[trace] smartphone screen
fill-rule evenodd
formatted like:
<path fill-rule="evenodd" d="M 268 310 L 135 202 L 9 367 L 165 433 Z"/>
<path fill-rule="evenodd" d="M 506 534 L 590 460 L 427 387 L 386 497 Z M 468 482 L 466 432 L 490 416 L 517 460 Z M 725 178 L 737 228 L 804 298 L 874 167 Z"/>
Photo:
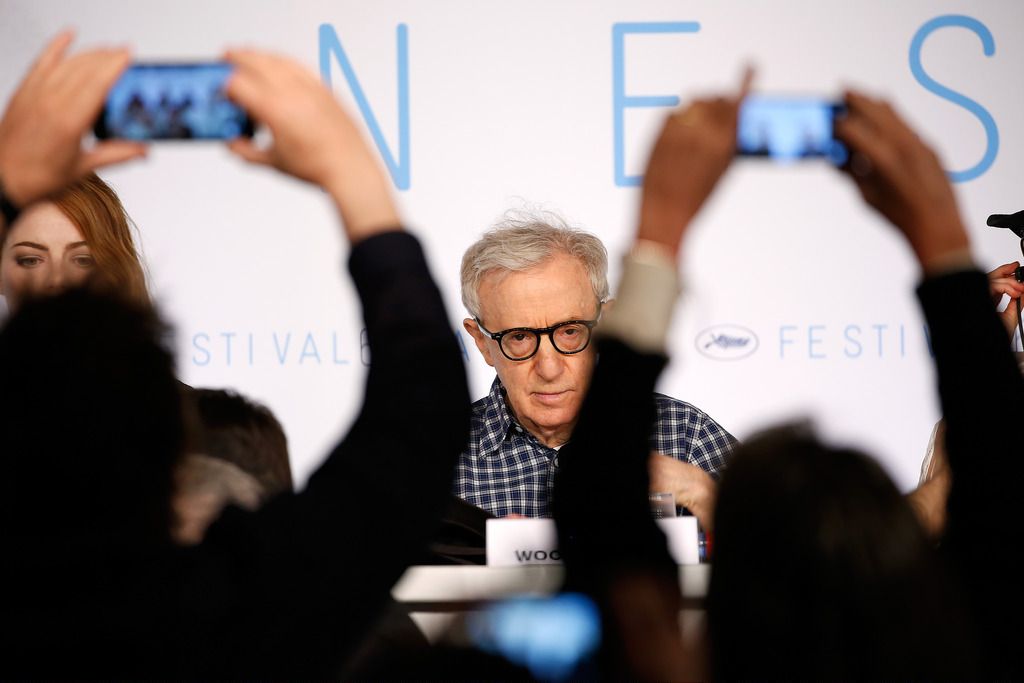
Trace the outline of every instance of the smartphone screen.
<path fill-rule="evenodd" d="M 548 598 L 522 597 L 503 600 L 469 616 L 467 623 L 468 634 L 476 646 L 529 669 L 533 675 L 543 680 L 562 680 L 572 676 L 586 659 L 595 652 L 600 643 L 601 623 L 598 609 L 589 598 L 577 593 L 564 593 Z"/>
<path fill-rule="evenodd" d="M 737 153 L 744 156 L 762 157 L 781 162 L 791 162 L 804 159 L 825 158 L 837 165 L 845 163 L 848 153 L 844 145 L 834 138 L 834 122 L 837 115 L 841 115 L 845 110 L 842 104 L 817 98 L 777 97 L 751 95 L 746 98 L 740 108 L 737 136 Z"/>
<path fill-rule="evenodd" d="M 111 90 L 94 129 L 97 139 L 120 138 L 134 140 L 220 140 L 253 135 L 254 124 L 243 109 L 227 99 L 223 87 L 233 67 L 225 63 L 138 63 L 128 68 Z"/>

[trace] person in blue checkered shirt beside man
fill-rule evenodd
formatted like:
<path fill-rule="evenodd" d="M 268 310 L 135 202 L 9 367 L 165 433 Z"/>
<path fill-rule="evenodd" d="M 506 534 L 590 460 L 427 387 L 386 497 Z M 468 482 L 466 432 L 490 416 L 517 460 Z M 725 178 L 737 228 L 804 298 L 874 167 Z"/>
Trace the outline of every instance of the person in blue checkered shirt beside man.
<path fill-rule="evenodd" d="M 470 440 L 457 465 L 454 494 L 496 516 L 548 517 L 554 473 L 558 466 L 558 449 L 571 438 L 597 357 L 590 341 L 604 306 L 608 306 L 607 252 L 597 236 L 570 227 L 554 214 L 514 214 L 488 232 L 464 254 L 461 271 L 462 300 L 471 317 L 463 321 L 484 359 L 497 373 L 488 395 L 474 403 Z M 705 528 L 710 528 L 717 476 L 737 441 L 705 412 L 682 401 L 658 393 L 655 397 L 657 413 L 650 434 L 651 491 L 675 493 L 676 503 L 694 513 Z M 626 258 L 640 261 L 660 255 L 644 253 L 643 243 Z"/>

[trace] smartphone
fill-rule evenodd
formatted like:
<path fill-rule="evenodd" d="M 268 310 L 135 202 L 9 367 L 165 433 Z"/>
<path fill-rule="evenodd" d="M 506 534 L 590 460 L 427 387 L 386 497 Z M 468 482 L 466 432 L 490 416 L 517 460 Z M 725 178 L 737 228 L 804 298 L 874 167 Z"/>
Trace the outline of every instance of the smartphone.
<path fill-rule="evenodd" d="M 233 67 L 223 62 L 197 63 L 137 63 L 130 66 L 112 88 L 94 128 L 97 139 L 116 138 L 134 140 L 221 140 L 253 135 L 255 124 L 245 111 L 226 97 L 224 87 Z"/>
<path fill-rule="evenodd" d="M 530 670 L 533 675 L 543 680 L 563 680 L 573 676 L 597 649 L 601 638 L 601 619 L 596 605 L 586 596 L 576 593 L 564 593 L 551 597 L 519 597 L 502 600 L 470 615 L 466 624 L 467 632 L 471 641 L 480 649 L 503 657 Z"/>
<path fill-rule="evenodd" d="M 737 133 L 737 155 L 766 158 L 785 163 L 808 159 L 826 159 L 837 165 L 844 164 L 849 156 L 846 147 L 834 137 L 834 124 L 836 117 L 845 114 L 845 106 L 841 103 L 820 98 L 750 95 L 741 103 Z"/>

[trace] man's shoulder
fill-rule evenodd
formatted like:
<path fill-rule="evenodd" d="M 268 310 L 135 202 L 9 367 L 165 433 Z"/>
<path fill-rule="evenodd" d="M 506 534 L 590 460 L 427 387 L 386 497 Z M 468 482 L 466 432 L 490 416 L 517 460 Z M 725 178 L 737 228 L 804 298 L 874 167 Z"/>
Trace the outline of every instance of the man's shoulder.
<path fill-rule="evenodd" d="M 474 429 L 480 428 L 486 422 L 495 420 L 498 416 L 498 412 L 500 408 L 493 399 L 491 395 L 488 394 L 475 401 L 471 405 L 471 417 L 472 425 Z"/>
<path fill-rule="evenodd" d="M 487 406 L 488 406 L 494 403 L 490 394 L 486 394 L 471 404 L 471 407 L 474 417 L 484 412 Z"/>
<path fill-rule="evenodd" d="M 656 416 L 650 439 L 652 449 L 680 460 L 694 464 L 713 474 L 724 468 L 727 458 L 737 443 L 735 438 L 707 413 L 690 403 L 659 393 L 654 393 Z"/>
<path fill-rule="evenodd" d="M 701 409 L 691 403 L 660 393 L 654 393 L 654 399 L 658 423 L 669 423 L 678 428 L 683 428 L 689 426 L 696 430 L 703 429 L 715 429 L 726 432 L 713 418 Z"/>
<path fill-rule="evenodd" d="M 667 395 L 655 392 L 653 396 L 659 416 L 663 414 L 668 415 L 692 416 L 694 417 L 707 415 L 702 410 L 690 403 Z"/>
<path fill-rule="evenodd" d="M 480 455 L 482 451 L 496 446 L 500 440 L 503 424 L 501 413 L 504 408 L 500 401 L 496 401 L 492 391 L 471 404 L 470 433 L 466 447 L 463 452 L 463 458 Z"/>

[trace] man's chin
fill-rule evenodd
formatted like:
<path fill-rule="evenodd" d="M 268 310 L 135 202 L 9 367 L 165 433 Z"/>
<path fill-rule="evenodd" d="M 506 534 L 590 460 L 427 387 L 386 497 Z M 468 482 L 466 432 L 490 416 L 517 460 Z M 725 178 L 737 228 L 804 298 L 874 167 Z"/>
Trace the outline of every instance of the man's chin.
<path fill-rule="evenodd" d="M 571 401 L 567 401 L 551 404 L 534 401 L 527 417 L 535 424 L 542 429 L 557 429 L 574 423 L 578 416 L 580 406 Z"/>

